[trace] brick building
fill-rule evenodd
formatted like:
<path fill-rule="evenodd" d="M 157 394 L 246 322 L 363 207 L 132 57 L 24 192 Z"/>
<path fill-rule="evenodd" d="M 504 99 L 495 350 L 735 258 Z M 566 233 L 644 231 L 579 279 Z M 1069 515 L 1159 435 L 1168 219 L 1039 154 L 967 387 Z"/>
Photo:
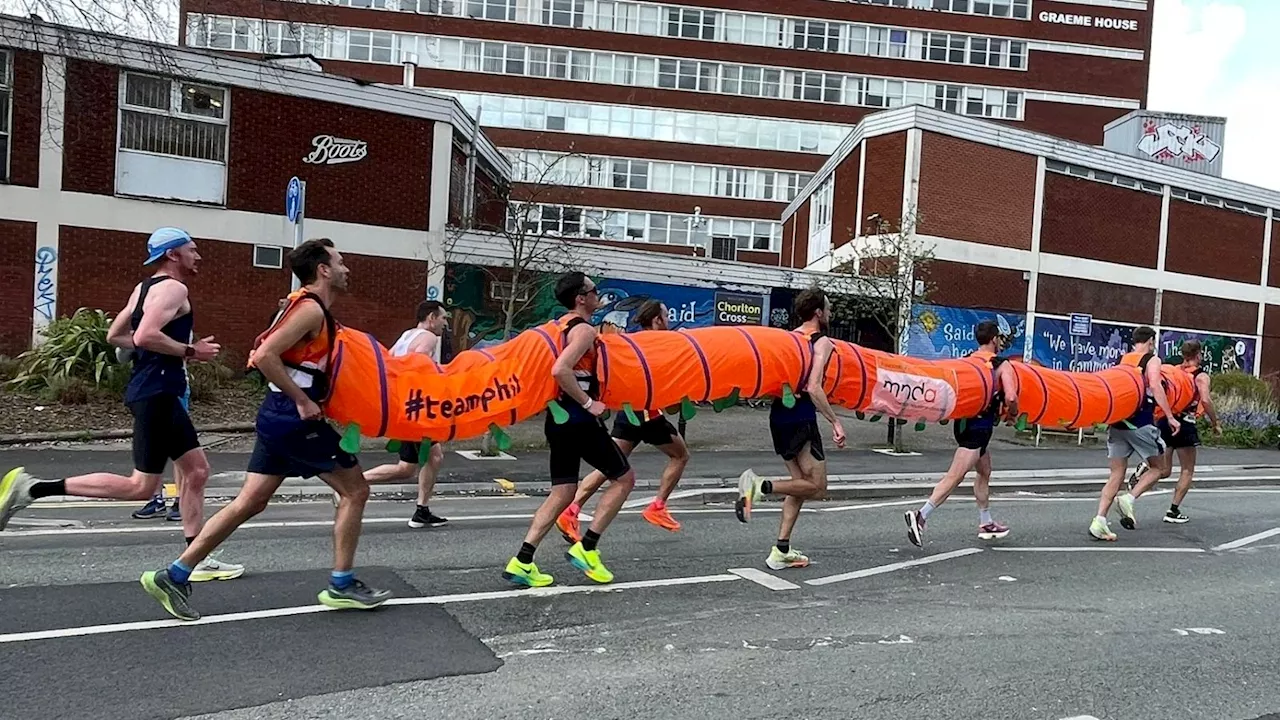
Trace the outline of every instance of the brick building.
<path fill-rule="evenodd" d="M 869 115 L 842 144 L 784 213 L 783 260 L 788 264 L 822 271 L 857 260 L 874 232 L 866 218 L 876 213 L 892 225 L 918 214 L 915 234 L 937 254 L 927 271 L 937 290 L 928 302 L 945 307 L 995 310 L 1025 324 L 1027 357 L 1043 359 L 1064 356 L 1048 345 L 1079 342 L 1062 331 L 1073 313 L 1088 313 L 1107 335 L 1141 323 L 1156 326 L 1168 337 L 1210 337 L 1229 340 L 1228 361 L 1247 371 L 1280 372 L 1280 271 L 1271 245 L 1277 229 L 1280 192 L 1024 130 L 916 106 Z M 1081 368 L 1093 368 L 1103 360 L 1084 346 Z"/>
<path fill-rule="evenodd" d="M 415 306 L 425 297 L 444 297 L 446 269 L 450 262 L 499 267 L 512 261 L 506 242 L 483 229 L 503 221 L 510 164 L 453 98 L 317 72 L 306 58 L 264 62 L 151 44 L 0 15 L 0 119 L 0 160 L 0 355 L 21 353 L 48 322 L 84 306 L 118 313 L 134 284 L 144 277 L 145 237 L 157 227 L 171 225 L 187 229 L 198 241 L 204 263 L 191 288 L 199 332 L 215 335 L 233 357 L 242 357 L 291 285 L 282 257 L 295 231 L 284 215 L 285 188 L 293 175 L 307 182 L 305 236 L 334 238 L 352 271 L 351 287 L 335 314 L 389 344 L 411 322 Z M 814 275 L 803 270 L 685 257 L 653 263 L 653 253 L 585 241 L 567 243 L 583 267 L 619 281 L 658 284 L 673 291 L 698 286 L 709 298 L 717 287 L 754 293 L 766 309 L 772 289 L 812 284 Z M 493 306 L 494 287 L 469 288 Z"/>
<path fill-rule="evenodd" d="M 534 220 L 540 229 L 677 254 L 704 254 L 765 264 L 786 264 L 779 214 L 851 129 L 869 113 L 915 103 L 1092 144 L 1101 144 L 1104 124 L 1146 104 L 1153 9 L 1150 0 L 862 0 L 790 0 L 783 5 L 755 0 L 707 0 L 672 3 L 610 0 L 182 0 L 180 39 L 185 45 L 247 55 L 310 54 L 328 71 L 383 83 L 401 83 L 403 62 L 414 67 L 413 84 L 457 97 L 515 163 L 516 195 L 539 205 Z"/>

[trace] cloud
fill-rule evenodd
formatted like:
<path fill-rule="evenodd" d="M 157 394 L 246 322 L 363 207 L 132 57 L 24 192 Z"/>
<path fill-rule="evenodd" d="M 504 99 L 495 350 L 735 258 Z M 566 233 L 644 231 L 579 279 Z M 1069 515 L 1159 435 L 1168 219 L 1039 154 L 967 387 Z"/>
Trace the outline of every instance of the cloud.
<path fill-rule="evenodd" d="M 1156 4 L 1148 107 L 1154 110 L 1220 116 L 1228 118 L 1224 146 L 1224 177 L 1280 190 L 1280 142 L 1275 142 L 1272 124 L 1280 111 L 1280 56 L 1270 51 L 1272 39 L 1266 37 L 1263 3 L 1250 5 L 1234 2 L 1195 3 L 1188 0 L 1160 0 Z M 1249 37 L 1252 29 L 1264 37 Z"/>

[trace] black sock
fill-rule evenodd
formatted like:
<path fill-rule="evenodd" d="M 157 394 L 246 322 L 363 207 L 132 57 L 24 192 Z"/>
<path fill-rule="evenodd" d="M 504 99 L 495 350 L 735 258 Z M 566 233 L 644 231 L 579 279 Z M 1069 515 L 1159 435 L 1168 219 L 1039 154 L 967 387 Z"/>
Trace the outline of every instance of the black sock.
<path fill-rule="evenodd" d="M 1178 514 L 1179 512 L 1179 506 L 1176 504 L 1171 504 L 1170 509 L 1170 513 L 1173 514 Z"/>
<path fill-rule="evenodd" d="M 525 542 L 522 545 L 517 555 L 517 561 L 526 564 L 532 563 L 537 547 L 535 545 Z"/>
<path fill-rule="evenodd" d="M 773 494 L 773 482 L 766 480 L 761 482 L 761 490 L 762 494 Z"/>
<path fill-rule="evenodd" d="M 789 539 L 778 539 L 775 545 L 779 551 L 785 554 L 790 551 Z"/>
<path fill-rule="evenodd" d="M 587 530 L 582 537 L 582 545 L 584 549 L 588 551 L 595 550 L 597 546 L 601 536 L 593 530 Z"/>
<path fill-rule="evenodd" d="M 417 510 L 424 514 L 430 514 L 429 507 L 426 505 L 417 505 Z"/>
<path fill-rule="evenodd" d="M 56 481 L 46 481 L 38 482 L 32 485 L 30 492 L 32 499 L 38 499 L 50 496 L 63 496 L 67 495 L 65 479 Z"/>
<path fill-rule="evenodd" d="M 186 545 L 190 546 L 196 538 L 197 537 L 194 536 L 190 537 L 185 537 Z"/>

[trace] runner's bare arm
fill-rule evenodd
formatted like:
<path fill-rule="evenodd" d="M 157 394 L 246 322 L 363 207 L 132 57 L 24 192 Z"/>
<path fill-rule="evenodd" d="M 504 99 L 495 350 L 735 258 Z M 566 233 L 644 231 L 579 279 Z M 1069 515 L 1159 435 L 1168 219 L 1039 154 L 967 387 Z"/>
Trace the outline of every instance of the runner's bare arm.
<path fill-rule="evenodd" d="M 1164 388 L 1161 372 L 1162 361 L 1157 357 L 1153 356 L 1148 362 L 1146 370 L 1148 386 L 1152 389 L 1152 394 L 1158 405 L 1168 419 L 1171 429 L 1175 434 L 1180 424 L 1174 416 Z"/>
<path fill-rule="evenodd" d="M 163 354 L 181 357 L 185 356 L 187 344 L 173 339 L 163 333 L 162 328 L 178 316 L 188 298 L 188 287 L 180 282 L 172 282 L 161 282 L 152 286 L 143 302 L 143 315 L 138 327 L 133 333 L 132 341 L 135 347 Z"/>
<path fill-rule="evenodd" d="M 107 334 L 107 342 L 115 347 L 130 350 L 134 348 L 133 336 L 130 327 L 131 314 L 140 290 L 136 286 L 128 302 L 125 307 L 112 321 Z"/>
<path fill-rule="evenodd" d="M 1203 408 L 1205 413 L 1209 418 L 1214 428 L 1215 432 L 1221 432 L 1221 427 L 1219 419 L 1216 413 L 1216 409 L 1211 399 L 1210 387 L 1211 383 L 1210 376 L 1206 373 L 1202 373 L 1196 376 L 1195 381 L 1199 394 L 1199 403 Z"/>
<path fill-rule="evenodd" d="M 806 383 L 805 391 L 813 402 L 815 407 L 832 426 L 833 430 L 833 438 L 837 445 L 843 447 L 845 435 L 842 425 L 833 410 L 826 395 L 823 385 L 827 366 L 834 349 L 832 341 L 826 337 L 822 337 L 814 344 L 814 362 Z"/>
<path fill-rule="evenodd" d="M 302 404 L 310 401 L 306 394 L 290 377 L 280 356 L 299 342 L 320 332 L 324 326 L 325 320 L 323 311 L 317 302 L 300 302 L 281 322 L 280 326 L 267 337 L 254 354 L 254 363 L 264 377 L 297 403 Z"/>
<path fill-rule="evenodd" d="M 572 328 L 568 335 L 568 342 L 564 350 L 553 364 L 552 375 L 564 393 L 584 407 L 590 406 L 592 402 L 588 394 L 579 387 L 573 368 L 592 347 L 597 336 L 597 330 L 588 324 L 582 323 Z"/>
<path fill-rule="evenodd" d="M 1001 363 L 998 373 L 998 378 L 1000 382 L 1005 404 L 1005 417 L 1010 420 L 1015 420 L 1018 416 L 1018 388 L 1015 371 L 1010 362 Z"/>

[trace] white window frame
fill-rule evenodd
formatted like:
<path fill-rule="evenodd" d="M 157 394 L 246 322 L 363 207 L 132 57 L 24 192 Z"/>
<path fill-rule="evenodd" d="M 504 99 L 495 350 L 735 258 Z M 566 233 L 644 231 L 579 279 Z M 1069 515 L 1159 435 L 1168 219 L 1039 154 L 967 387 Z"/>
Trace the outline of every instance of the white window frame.
<path fill-rule="evenodd" d="M 542 217 L 543 209 L 551 209 L 562 217 L 565 211 L 575 211 L 579 218 L 579 232 L 572 234 L 563 232 L 563 222 L 559 222 L 560 236 L 594 237 L 618 241 L 662 245 L 679 245 L 670 241 L 672 233 L 678 232 L 687 239 L 685 246 L 710 248 L 712 235 L 736 238 L 737 249 L 758 252 L 779 253 L 782 233 L 781 222 L 757 219 L 713 217 L 623 209 L 590 208 L 577 206 L 516 202 L 508 214 L 508 230 L 513 231 L 517 213 L 524 213 L 524 208 L 531 205 L 538 208 L 538 218 Z M 599 222 L 604 231 L 598 234 L 589 232 L 587 226 L 589 221 Z M 653 240 L 651 233 L 654 228 L 665 235 L 666 241 Z M 680 225 L 688 225 L 688 232 L 674 230 Z M 538 234 L 549 232 L 539 223 Z M 766 239 L 765 247 L 760 245 L 760 239 Z"/>
<path fill-rule="evenodd" d="M 255 244 L 253 250 L 252 265 L 254 268 L 279 269 L 283 269 L 284 247 L 275 245 L 259 245 Z M 259 252 L 264 250 L 274 251 L 277 258 L 274 263 L 260 262 Z"/>
<path fill-rule="evenodd" d="M 0 161 L 0 184 L 6 184 L 11 182 L 11 161 L 13 146 L 13 114 L 14 96 L 16 83 L 14 79 L 15 71 L 14 67 L 15 57 L 11 51 L 0 49 L 0 90 L 7 90 L 6 101 L 0 108 L 0 136 L 5 139 L 5 149 L 4 156 Z"/>
<path fill-rule="evenodd" d="M 119 75 L 118 91 L 116 152 L 130 152 L 177 158 L 186 161 L 216 164 L 229 166 L 229 120 L 231 112 L 231 96 L 230 87 L 137 71 L 122 71 Z M 222 134 L 222 159 L 218 160 L 122 147 L 122 142 L 125 124 L 124 115 L 126 111 L 196 122 L 220 127 Z M 169 83 L 170 98 L 168 110 L 128 104 L 128 79 L 132 76 L 161 80 Z M 182 89 L 183 85 L 194 85 L 223 91 L 223 110 L 221 119 L 207 116 L 181 112 Z"/>

